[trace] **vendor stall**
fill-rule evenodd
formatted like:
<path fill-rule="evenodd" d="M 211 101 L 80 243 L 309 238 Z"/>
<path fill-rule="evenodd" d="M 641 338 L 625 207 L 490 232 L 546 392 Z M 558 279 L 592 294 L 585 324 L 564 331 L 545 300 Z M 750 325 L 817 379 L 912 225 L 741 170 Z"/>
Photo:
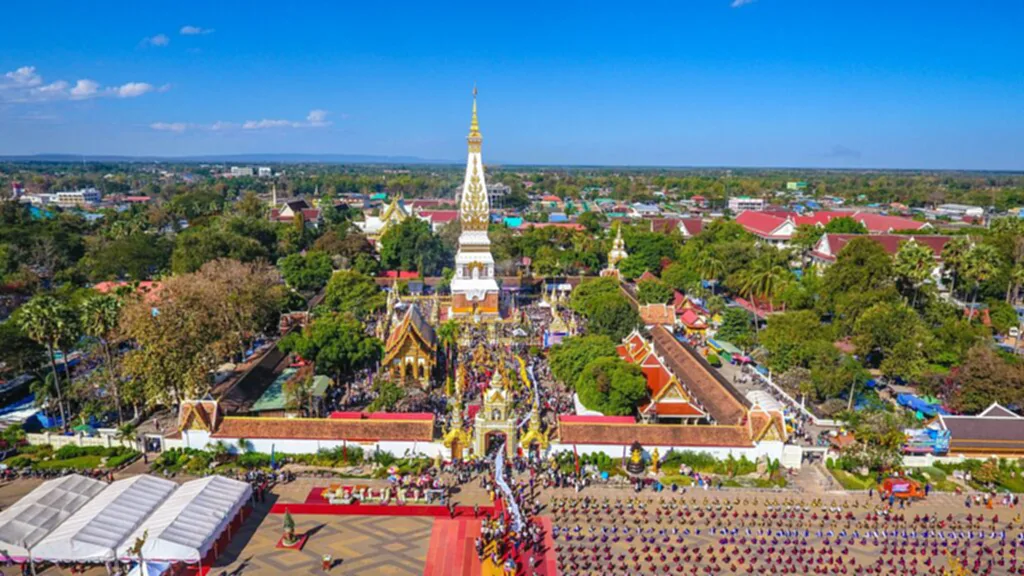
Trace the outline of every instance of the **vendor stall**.
<path fill-rule="evenodd" d="M 93 498 L 107 487 L 106 483 L 75 474 L 45 482 L 0 514 L 0 560 L 23 561 L 29 557 L 31 549 Z"/>
<path fill-rule="evenodd" d="M 213 476 L 184 483 L 123 541 L 118 549 L 118 557 L 128 560 L 137 559 L 129 550 L 137 539 L 147 535 L 142 549 L 142 557 L 147 560 L 198 563 L 204 558 L 239 515 L 250 499 L 251 486 L 247 483 L 218 476 Z"/>
<path fill-rule="evenodd" d="M 175 491 L 177 485 L 172 481 L 152 476 L 141 475 L 112 483 L 63 522 L 57 528 L 31 549 L 32 559 L 60 562 L 100 563 L 115 560 L 116 551 L 135 529 Z"/>

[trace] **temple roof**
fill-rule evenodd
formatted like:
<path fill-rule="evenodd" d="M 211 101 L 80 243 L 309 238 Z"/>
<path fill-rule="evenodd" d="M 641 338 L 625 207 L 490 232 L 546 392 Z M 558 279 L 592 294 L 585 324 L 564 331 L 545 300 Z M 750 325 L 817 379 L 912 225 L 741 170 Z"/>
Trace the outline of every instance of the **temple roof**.
<path fill-rule="evenodd" d="M 380 419 L 343 419 L 271 418 L 225 417 L 211 438 L 222 438 L 332 440 L 341 440 L 357 442 L 390 441 L 421 441 L 428 442 L 432 440 L 434 424 L 432 417 L 428 420 Z"/>
<path fill-rule="evenodd" d="M 417 304 L 413 303 L 408 306 L 402 320 L 389 336 L 385 348 L 385 364 L 389 361 L 406 337 L 414 336 L 426 346 L 432 350 L 436 347 L 436 335 L 434 329 L 424 318 Z"/>

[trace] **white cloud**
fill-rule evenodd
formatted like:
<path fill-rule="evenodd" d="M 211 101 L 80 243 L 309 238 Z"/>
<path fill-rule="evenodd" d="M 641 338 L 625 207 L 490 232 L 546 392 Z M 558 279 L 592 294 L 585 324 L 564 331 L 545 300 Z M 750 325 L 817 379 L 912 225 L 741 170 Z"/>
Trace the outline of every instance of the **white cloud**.
<path fill-rule="evenodd" d="M 326 111 L 319 109 L 314 109 L 307 116 L 307 122 L 310 127 L 317 127 L 326 126 L 330 124 L 326 119 L 328 113 Z"/>
<path fill-rule="evenodd" d="M 212 33 L 215 31 L 212 29 L 207 29 L 191 25 L 187 25 L 182 27 L 178 32 L 182 35 L 207 35 Z"/>
<path fill-rule="evenodd" d="M 321 109 L 314 109 L 308 113 L 305 120 L 298 121 L 279 119 L 271 119 L 251 120 L 240 123 L 225 121 L 218 121 L 211 124 L 199 124 L 176 122 L 157 122 L 150 125 L 153 130 L 180 132 L 193 129 L 213 131 L 225 131 L 239 129 L 249 131 L 276 129 L 320 128 L 329 126 L 333 123 L 327 120 L 328 112 Z"/>
<path fill-rule="evenodd" d="M 71 89 L 70 94 L 71 98 L 76 99 L 83 99 L 96 96 L 99 92 L 99 84 L 92 80 L 86 79 L 82 79 L 77 81 L 76 85 Z"/>
<path fill-rule="evenodd" d="M 155 90 L 154 86 L 148 83 L 130 82 L 119 87 L 108 89 L 113 91 L 119 98 L 132 98 L 144 95 Z"/>
<path fill-rule="evenodd" d="M 154 36 L 143 39 L 142 45 L 146 46 L 165 47 L 170 43 L 170 38 L 165 34 L 161 33 Z"/>
<path fill-rule="evenodd" d="M 731 4 L 731 8 L 739 8 L 752 3 L 757 0 L 733 0 Z"/>
<path fill-rule="evenodd" d="M 275 119 L 249 120 L 242 125 L 242 129 L 251 130 L 279 128 L 315 128 L 328 126 L 332 123 L 326 120 L 328 112 L 318 109 L 314 109 L 308 114 L 305 121 L 295 121 Z"/>
<path fill-rule="evenodd" d="M 25 66 L 4 75 L 5 81 L 1 86 L 16 87 L 34 87 L 42 84 L 42 77 L 36 73 L 35 66 Z"/>
<path fill-rule="evenodd" d="M 152 92 L 165 92 L 170 89 L 170 85 L 166 84 L 158 88 L 146 82 L 130 82 L 119 86 L 103 87 L 99 82 L 89 79 L 79 79 L 73 86 L 65 80 L 58 80 L 45 84 L 41 75 L 31 66 L 25 66 L 0 76 L 0 103 L 25 103 L 62 100 L 80 100 L 103 97 L 114 97 L 127 98 L 140 96 Z"/>
<path fill-rule="evenodd" d="M 188 124 L 177 122 L 173 123 L 157 122 L 150 125 L 151 129 L 159 131 L 165 131 L 177 133 L 184 133 L 188 127 Z"/>

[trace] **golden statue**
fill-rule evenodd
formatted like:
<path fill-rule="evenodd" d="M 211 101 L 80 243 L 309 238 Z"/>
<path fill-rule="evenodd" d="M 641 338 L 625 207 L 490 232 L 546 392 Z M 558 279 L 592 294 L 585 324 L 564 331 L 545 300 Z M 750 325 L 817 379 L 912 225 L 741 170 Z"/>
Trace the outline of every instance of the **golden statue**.
<path fill-rule="evenodd" d="M 658 472 L 660 461 L 659 452 L 657 448 L 654 448 L 651 454 L 651 472 Z"/>
<path fill-rule="evenodd" d="M 642 462 L 642 450 L 638 446 L 634 446 L 631 451 L 630 460 L 632 464 L 637 465 Z"/>

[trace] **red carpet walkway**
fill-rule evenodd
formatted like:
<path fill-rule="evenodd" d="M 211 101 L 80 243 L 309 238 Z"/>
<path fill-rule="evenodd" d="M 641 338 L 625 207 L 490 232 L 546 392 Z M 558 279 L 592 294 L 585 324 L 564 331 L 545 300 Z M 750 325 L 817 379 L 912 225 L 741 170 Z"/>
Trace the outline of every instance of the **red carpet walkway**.
<path fill-rule="evenodd" d="M 426 561 L 424 576 L 482 576 L 481 564 L 477 557 L 473 541 L 481 534 L 481 521 L 469 518 L 452 520 L 445 518 L 435 519 Z"/>

